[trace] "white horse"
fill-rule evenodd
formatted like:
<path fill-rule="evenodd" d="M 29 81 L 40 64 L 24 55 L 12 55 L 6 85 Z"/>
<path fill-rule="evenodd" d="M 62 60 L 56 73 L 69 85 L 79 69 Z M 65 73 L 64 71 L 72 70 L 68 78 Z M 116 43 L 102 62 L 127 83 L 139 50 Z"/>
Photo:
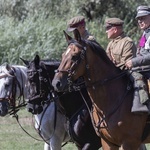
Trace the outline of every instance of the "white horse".
<path fill-rule="evenodd" d="M 25 103 L 24 99 L 27 99 L 28 91 L 27 68 L 23 66 L 15 65 L 9 65 L 8 64 L 0 66 L 0 116 L 5 116 L 10 108 L 12 113 L 16 113 L 16 109 L 14 108 L 19 108 L 19 104 L 21 107 L 24 102 Z M 56 113 L 57 117 L 56 122 L 56 126 L 54 130 L 54 126 L 55 112 L 54 102 L 52 102 L 48 107 L 46 103 L 43 110 L 40 114 L 34 115 L 35 117 L 35 127 L 38 131 L 40 135 L 45 142 L 44 146 L 44 150 L 61 150 L 61 146 L 63 142 L 67 142 L 70 138 L 67 131 L 66 130 L 65 126 L 66 122 L 66 117 L 62 114 L 58 112 Z M 18 100 L 15 99 L 19 99 L 19 103 Z M 19 97 L 24 97 L 22 98 Z"/>

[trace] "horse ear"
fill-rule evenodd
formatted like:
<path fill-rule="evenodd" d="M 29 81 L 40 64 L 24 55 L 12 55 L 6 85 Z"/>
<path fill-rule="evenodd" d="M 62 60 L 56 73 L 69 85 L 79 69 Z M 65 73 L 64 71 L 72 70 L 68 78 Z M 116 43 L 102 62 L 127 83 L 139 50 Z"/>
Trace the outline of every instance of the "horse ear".
<path fill-rule="evenodd" d="M 73 32 L 74 34 L 74 38 L 79 42 L 81 42 L 81 36 L 78 30 L 76 28 Z"/>
<path fill-rule="evenodd" d="M 29 61 L 25 60 L 24 59 L 20 57 L 20 58 L 27 67 L 29 65 Z"/>
<path fill-rule="evenodd" d="M 40 59 L 39 55 L 36 55 L 34 59 L 35 64 L 38 65 L 39 65 L 40 61 Z"/>
<path fill-rule="evenodd" d="M 7 63 L 6 64 L 6 68 L 7 70 L 11 70 L 11 66 Z"/>
<path fill-rule="evenodd" d="M 72 40 L 72 37 L 70 36 L 63 30 L 65 37 L 68 43 L 69 43 L 70 40 Z"/>

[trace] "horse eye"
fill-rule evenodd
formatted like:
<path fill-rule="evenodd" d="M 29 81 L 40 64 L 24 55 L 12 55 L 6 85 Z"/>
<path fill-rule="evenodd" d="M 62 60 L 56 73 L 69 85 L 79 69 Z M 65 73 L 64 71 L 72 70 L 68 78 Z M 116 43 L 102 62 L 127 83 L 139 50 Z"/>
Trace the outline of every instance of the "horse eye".
<path fill-rule="evenodd" d="M 78 55 L 74 55 L 72 58 L 73 61 L 76 61 L 78 59 Z"/>

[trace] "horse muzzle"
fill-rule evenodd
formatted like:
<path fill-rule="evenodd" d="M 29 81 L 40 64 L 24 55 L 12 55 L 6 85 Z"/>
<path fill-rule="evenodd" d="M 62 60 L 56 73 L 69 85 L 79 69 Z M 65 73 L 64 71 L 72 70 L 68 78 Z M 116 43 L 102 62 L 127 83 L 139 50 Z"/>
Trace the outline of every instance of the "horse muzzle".
<path fill-rule="evenodd" d="M 52 84 L 55 90 L 59 92 L 65 91 L 67 89 L 69 88 L 67 88 L 68 84 L 67 80 L 63 80 L 63 81 L 56 79 L 55 78 L 52 82 Z"/>
<path fill-rule="evenodd" d="M 7 115 L 8 113 L 9 106 L 9 102 L 7 101 L 0 101 L 0 116 L 2 117 Z"/>
<path fill-rule="evenodd" d="M 28 103 L 26 107 L 27 107 L 27 111 L 35 115 L 35 114 L 39 114 L 43 111 L 43 107 L 40 105 L 29 103 Z"/>

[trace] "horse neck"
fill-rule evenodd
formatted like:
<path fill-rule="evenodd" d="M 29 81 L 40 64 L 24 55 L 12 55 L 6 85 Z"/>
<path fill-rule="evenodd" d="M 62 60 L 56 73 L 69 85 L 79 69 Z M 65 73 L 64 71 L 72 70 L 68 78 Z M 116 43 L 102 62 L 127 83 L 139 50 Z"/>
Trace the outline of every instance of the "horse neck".
<path fill-rule="evenodd" d="M 27 98 L 28 93 L 27 92 L 27 81 L 28 83 L 27 76 L 27 68 L 23 66 L 14 66 L 14 67 L 16 71 L 16 77 L 18 82 L 17 85 L 17 91 L 16 95 L 17 97 L 24 96 L 24 98 Z"/>
<path fill-rule="evenodd" d="M 54 114 L 54 108 L 55 110 L 54 106 L 54 102 L 51 102 L 48 106 L 46 103 L 43 107 L 43 111 L 39 114 L 34 115 L 35 119 L 35 122 L 36 126 L 40 125 L 41 120 L 43 122 L 50 122 L 52 120 L 53 121 L 55 115 Z"/>
<path fill-rule="evenodd" d="M 65 114 L 69 119 L 75 114 L 79 111 L 79 110 L 84 104 L 84 102 L 79 92 L 75 91 L 73 91 L 73 92 L 62 95 L 62 93 L 57 93 L 63 96 L 60 96 L 60 100 L 59 101 L 61 106 L 64 108 Z"/>
<path fill-rule="evenodd" d="M 107 82 L 103 82 L 106 80 L 119 74 L 120 72 L 120 70 L 114 66 L 114 64 L 110 62 L 110 61 L 105 54 L 103 59 L 101 55 L 101 57 L 94 52 L 90 50 L 87 51 L 86 60 L 86 65 L 89 65 L 89 69 L 86 69 L 86 72 L 84 76 L 87 87 L 88 87 L 87 90 L 91 98 L 91 99 L 98 107 L 99 108 L 103 109 L 103 111 L 108 109 L 109 107 L 110 106 L 118 102 L 121 98 L 126 90 L 126 84 L 124 84 L 123 78 L 118 78 L 120 79 L 112 80 Z M 116 97 L 117 95 L 117 99 Z"/>
<path fill-rule="evenodd" d="M 47 71 L 49 72 L 50 80 L 52 81 L 54 77 L 55 73 L 55 70 L 58 69 L 59 64 L 58 63 L 54 64 L 56 63 L 52 64 L 45 64 L 46 66 Z"/>

